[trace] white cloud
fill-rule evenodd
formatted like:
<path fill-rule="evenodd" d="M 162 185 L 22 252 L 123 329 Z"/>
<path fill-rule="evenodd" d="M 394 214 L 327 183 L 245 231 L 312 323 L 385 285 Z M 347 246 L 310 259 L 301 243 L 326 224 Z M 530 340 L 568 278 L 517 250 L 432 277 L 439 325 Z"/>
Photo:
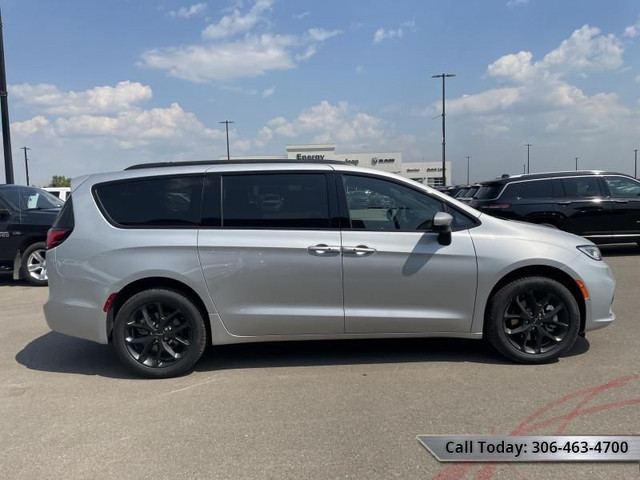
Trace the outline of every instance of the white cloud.
<path fill-rule="evenodd" d="M 624 36 L 629 38 L 633 38 L 639 35 L 640 35 L 640 17 L 636 22 L 635 24 L 626 27 L 624 32 L 623 34 Z"/>
<path fill-rule="evenodd" d="M 187 19 L 196 16 L 203 14 L 207 7 L 206 3 L 198 3 L 192 5 L 188 7 L 182 7 L 177 10 L 171 11 L 168 12 L 168 15 L 173 18 L 178 17 Z"/>
<path fill-rule="evenodd" d="M 343 148 L 361 148 L 366 145 L 370 148 L 384 144 L 388 133 L 394 129 L 382 119 L 358 110 L 343 101 L 333 104 L 325 100 L 301 112 L 294 120 L 290 121 L 283 117 L 276 117 L 267 122 L 267 126 L 272 133 L 286 137 L 293 138 L 303 137 L 314 143 L 338 143 Z"/>
<path fill-rule="evenodd" d="M 263 98 L 266 98 L 272 96 L 275 92 L 275 87 L 270 87 L 270 88 L 263 90 L 262 95 Z"/>
<path fill-rule="evenodd" d="M 23 136 L 27 136 L 32 135 L 37 132 L 40 132 L 49 134 L 52 132 L 49 128 L 49 121 L 43 116 L 40 115 L 28 120 L 20 122 L 13 122 L 11 125 L 11 129 L 14 135 Z"/>
<path fill-rule="evenodd" d="M 310 12 L 306 11 L 298 14 L 294 14 L 293 17 L 294 18 L 298 20 L 300 20 L 310 15 Z"/>
<path fill-rule="evenodd" d="M 339 30 L 335 30 L 329 31 L 324 29 L 318 28 L 311 28 L 308 32 L 310 39 L 314 42 L 321 42 L 333 37 L 340 35 L 342 32 Z"/>
<path fill-rule="evenodd" d="M 113 86 L 99 86 L 83 92 L 68 91 L 70 92 L 63 92 L 53 85 L 45 84 L 32 85 L 28 84 L 10 85 L 10 93 L 20 101 L 48 113 L 66 115 L 77 115 L 90 112 L 97 113 L 110 113 L 129 108 L 133 105 L 143 102 L 152 98 L 151 88 L 137 82 L 123 81 Z"/>
<path fill-rule="evenodd" d="M 38 181 L 43 182 L 53 174 L 77 175 L 90 172 L 118 169 L 129 163 L 155 160 L 172 155 L 182 156 L 202 152 L 206 158 L 215 158 L 211 152 L 220 153 L 224 147 L 225 132 L 219 128 L 207 128 L 193 113 L 185 111 L 177 102 L 165 107 L 143 109 L 136 102 L 152 97 L 150 87 L 130 82 L 119 82 L 116 87 L 101 86 L 78 92 L 64 92 L 53 85 L 18 85 L 12 87 L 13 94 L 29 108 L 37 110 L 38 114 L 29 119 L 11 123 L 12 133 L 18 143 L 30 145 L 41 176 Z"/>
<path fill-rule="evenodd" d="M 564 71 L 574 70 L 578 71 L 591 70 L 612 70 L 620 67 L 623 62 L 622 57 L 623 49 L 619 40 L 613 34 L 602 35 L 600 29 L 585 25 L 579 29 L 574 31 L 569 39 L 564 40 L 559 47 L 548 53 L 540 63 L 543 68 L 554 68 Z"/>
<path fill-rule="evenodd" d="M 291 52 L 296 46 L 298 41 L 296 37 L 284 35 L 273 35 L 265 34 L 260 36 L 249 36 L 241 41 L 230 43 L 211 45 L 194 45 L 147 51 L 142 55 L 143 65 L 152 68 L 166 70 L 170 76 L 201 83 L 230 80 L 239 78 L 254 77 L 260 76 L 271 70 L 284 70 L 294 68 L 296 61 Z"/>
<path fill-rule="evenodd" d="M 204 39 L 220 39 L 240 33 L 246 32 L 250 30 L 260 21 L 263 14 L 270 10 L 273 4 L 273 0 L 257 0 L 251 8 L 246 14 L 242 14 L 238 8 L 234 9 L 232 13 L 223 17 L 217 24 L 212 24 L 207 26 L 202 33 Z"/>
<path fill-rule="evenodd" d="M 528 0 L 509 0 L 506 5 L 509 7 L 515 7 L 521 5 L 527 4 L 530 1 Z"/>
<path fill-rule="evenodd" d="M 373 43 L 379 43 L 385 40 L 396 38 L 401 38 L 403 35 L 403 31 L 401 27 L 395 30 L 386 30 L 383 28 L 379 28 L 374 34 Z"/>
<path fill-rule="evenodd" d="M 230 13 L 222 18 L 218 23 L 207 26 L 201 34 L 205 40 L 202 44 L 153 49 L 143 53 L 138 65 L 149 68 L 164 70 L 171 76 L 198 83 L 227 81 L 235 79 L 261 76 L 272 70 L 284 70 L 293 69 L 299 63 L 307 60 L 316 54 L 321 43 L 340 34 L 340 30 L 327 30 L 320 28 L 312 28 L 307 33 L 299 35 L 288 34 L 256 33 L 250 32 L 262 22 L 267 24 L 266 13 L 270 11 L 274 0 L 256 0 L 252 7 L 245 13 L 240 12 L 241 4 L 237 4 Z M 245 34 L 240 38 L 230 38 L 240 33 Z"/>
<path fill-rule="evenodd" d="M 589 94 L 573 83 L 582 79 L 587 73 L 592 75 L 618 69 L 623 65 L 623 48 L 617 36 L 602 34 L 598 28 L 586 25 L 578 29 L 538 61 L 534 61 L 532 53 L 525 51 L 502 56 L 487 67 L 489 78 L 506 85 L 446 100 L 450 124 L 471 134 L 468 143 L 479 150 L 495 148 L 496 141 L 502 145 L 521 144 L 530 141 L 554 150 L 546 153 L 547 159 L 539 163 L 539 168 L 550 170 L 561 168 L 553 159 L 555 155 L 576 156 L 577 152 L 569 152 L 576 142 L 566 143 L 568 139 L 579 140 L 594 158 L 592 168 L 609 168 L 602 160 L 610 157 L 603 145 L 621 145 L 640 134 L 640 105 L 629 107 L 614 93 L 602 92 Z M 419 114 L 432 117 L 440 113 L 441 104 L 438 100 Z M 600 160 L 594 160 L 600 154 Z"/>

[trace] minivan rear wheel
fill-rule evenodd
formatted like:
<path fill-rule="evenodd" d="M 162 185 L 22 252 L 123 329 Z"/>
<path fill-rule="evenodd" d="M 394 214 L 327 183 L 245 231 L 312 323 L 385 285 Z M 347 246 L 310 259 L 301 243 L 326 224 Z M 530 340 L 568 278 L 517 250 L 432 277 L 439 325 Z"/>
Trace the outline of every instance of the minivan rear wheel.
<path fill-rule="evenodd" d="M 45 242 L 37 242 L 26 248 L 21 258 L 21 275 L 29 284 L 37 286 L 44 286 L 48 285 L 47 269 L 46 262 L 46 247 Z"/>
<path fill-rule="evenodd" d="M 510 359 L 522 363 L 544 363 L 554 360 L 572 348 L 578 335 L 580 324 L 580 314 L 576 299 L 566 287 L 557 281 L 546 277 L 524 277 L 506 284 L 491 298 L 487 318 L 485 332 L 489 341 L 497 350 Z"/>
<path fill-rule="evenodd" d="M 202 314 L 192 301 L 177 291 L 162 289 L 151 289 L 137 293 L 126 301 L 116 316 L 113 333 L 113 343 L 116 353 L 122 362 L 139 375 L 155 378 L 163 378 L 181 375 L 192 368 L 204 352 L 206 341 L 206 330 Z"/>

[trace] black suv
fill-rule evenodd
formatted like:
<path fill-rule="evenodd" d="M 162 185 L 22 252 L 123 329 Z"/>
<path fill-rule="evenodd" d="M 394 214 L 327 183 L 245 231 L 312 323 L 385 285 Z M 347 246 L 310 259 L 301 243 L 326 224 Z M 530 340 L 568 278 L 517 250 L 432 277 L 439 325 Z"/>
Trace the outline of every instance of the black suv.
<path fill-rule="evenodd" d="M 51 226 L 64 203 L 56 197 L 43 190 L 32 187 L 12 185 L 0 185 L 0 271 L 12 271 L 15 279 L 23 278 L 33 285 L 47 285 L 46 258 L 46 247 L 45 243 L 48 230 Z"/>
<path fill-rule="evenodd" d="M 640 182 L 632 177 L 624 174 L 598 171 L 574 171 L 520 175 L 483 182 L 469 205 L 489 214 L 506 219 L 519 220 L 551 226 L 585 237 L 598 244 L 632 242 L 640 242 Z"/>

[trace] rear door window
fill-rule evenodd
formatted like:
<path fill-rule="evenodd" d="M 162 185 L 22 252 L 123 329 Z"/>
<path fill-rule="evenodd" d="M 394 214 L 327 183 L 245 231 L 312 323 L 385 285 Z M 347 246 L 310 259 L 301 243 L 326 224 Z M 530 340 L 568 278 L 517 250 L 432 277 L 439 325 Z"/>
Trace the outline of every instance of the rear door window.
<path fill-rule="evenodd" d="M 94 193 L 103 212 L 111 222 L 119 226 L 132 227 L 187 227 L 199 225 L 203 182 L 203 175 L 188 176 L 152 177 L 133 180 L 128 180 L 99 184 L 94 187 Z"/>
<path fill-rule="evenodd" d="M 593 176 L 591 177 L 580 177 L 566 178 L 562 179 L 562 184 L 567 198 L 588 198 L 597 197 L 602 195 L 597 176 Z"/>
<path fill-rule="evenodd" d="M 314 229 L 325 229 L 331 227 L 326 175 L 322 173 L 283 173 L 279 174 L 250 174 L 228 175 L 222 176 L 222 217 L 221 222 L 223 228 Z"/>

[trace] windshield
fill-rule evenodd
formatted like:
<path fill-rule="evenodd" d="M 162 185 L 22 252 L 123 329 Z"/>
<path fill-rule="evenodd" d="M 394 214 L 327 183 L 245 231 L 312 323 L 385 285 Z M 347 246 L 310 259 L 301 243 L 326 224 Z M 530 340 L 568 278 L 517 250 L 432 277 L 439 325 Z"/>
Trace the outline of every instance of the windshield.
<path fill-rule="evenodd" d="M 33 210 L 44 209 L 61 208 L 64 202 L 59 199 L 55 196 L 41 189 L 30 187 L 19 187 L 19 200 L 20 204 L 19 207 L 22 210 Z"/>

